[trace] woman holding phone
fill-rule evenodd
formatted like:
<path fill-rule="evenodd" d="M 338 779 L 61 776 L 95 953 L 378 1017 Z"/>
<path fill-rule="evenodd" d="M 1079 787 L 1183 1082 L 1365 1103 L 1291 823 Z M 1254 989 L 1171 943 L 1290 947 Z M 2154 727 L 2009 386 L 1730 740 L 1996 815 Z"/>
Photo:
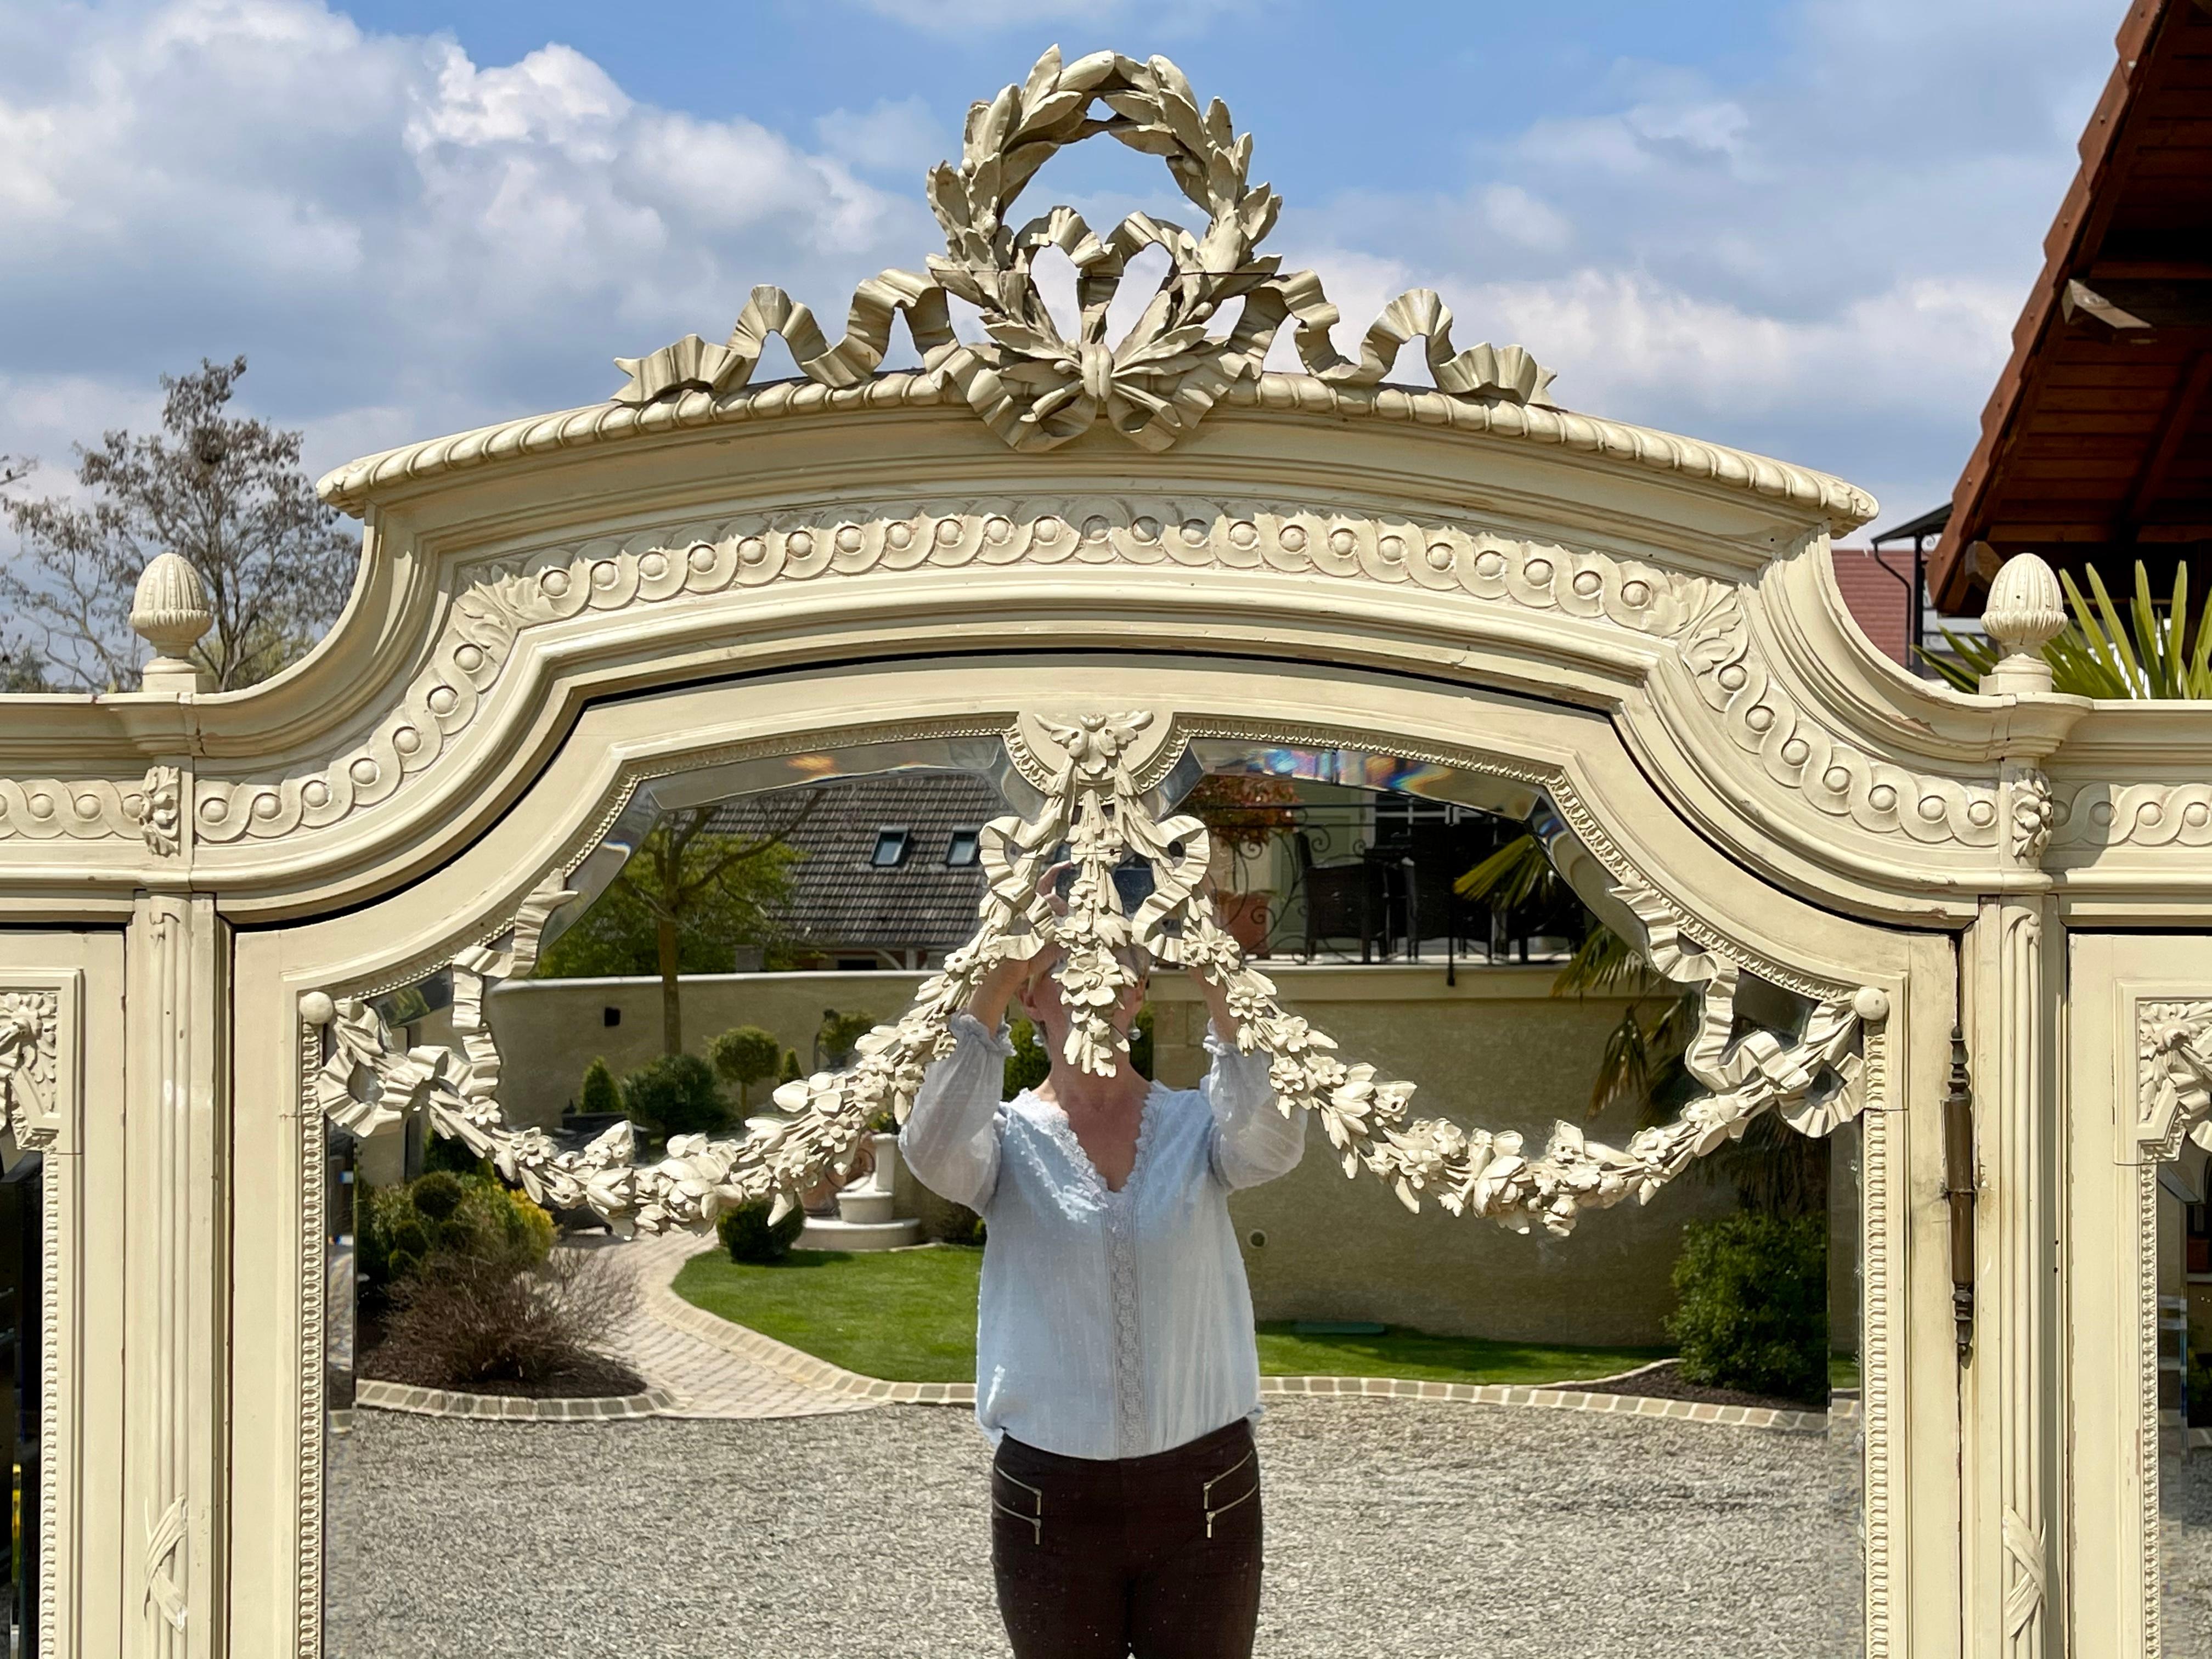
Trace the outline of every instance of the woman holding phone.
<path fill-rule="evenodd" d="M 1261 1502 L 1252 1423 L 1261 1411 L 1251 1298 L 1226 1206 L 1227 1193 L 1286 1174 L 1302 1156 L 1306 1112 L 1281 1113 L 1269 1082 L 1269 1055 L 1238 1053 L 1225 994 L 1194 973 L 1209 1006 L 1211 1071 L 1198 1089 L 1176 1091 L 1142 1078 L 1122 1052 L 1112 1077 L 1091 1075 L 1064 1058 L 1070 1016 L 1051 973 L 1057 946 L 994 967 L 951 1024 L 957 1046 L 927 1072 L 901 1135 L 901 1152 L 924 1185 L 983 1214 L 988 1224 L 979 1304 L 976 1420 L 995 1447 L 991 1479 L 993 1567 L 1000 1608 L 1017 1659 L 1223 1659 L 1252 1653 L 1261 1580 Z M 1007 1010 L 1018 1001 L 1052 1058 L 1044 1082 L 1002 1101 Z M 1109 1018 L 1125 1038 L 1145 1000 L 1150 959 L 1134 951 L 1122 960 L 1138 976 Z M 1049 892 L 1063 866 L 1039 884 Z"/>

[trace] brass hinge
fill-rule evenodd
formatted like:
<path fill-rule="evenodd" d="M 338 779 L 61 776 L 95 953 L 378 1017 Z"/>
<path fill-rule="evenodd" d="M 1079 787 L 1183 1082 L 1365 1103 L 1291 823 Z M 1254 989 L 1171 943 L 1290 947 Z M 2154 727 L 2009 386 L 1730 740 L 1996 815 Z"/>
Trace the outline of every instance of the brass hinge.
<path fill-rule="evenodd" d="M 1975 1251 L 1974 1219 L 1978 1181 L 1975 1161 L 1972 1088 L 1966 1044 L 1960 1029 L 1954 1024 L 1952 1034 L 1952 1057 L 1943 1110 L 1946 1181 L 1942 1192 L 1950 1204 L 1953 1300 L 1958 1356 L 1963 1362 L 1972 1351 L 1975 1290 Z"/>

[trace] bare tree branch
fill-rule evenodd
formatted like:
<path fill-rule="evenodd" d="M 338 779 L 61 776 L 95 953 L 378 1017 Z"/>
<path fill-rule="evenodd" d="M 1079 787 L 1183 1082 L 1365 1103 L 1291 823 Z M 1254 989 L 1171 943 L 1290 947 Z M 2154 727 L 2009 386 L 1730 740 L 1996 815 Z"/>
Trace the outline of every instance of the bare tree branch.
<path fill-rule="evenodd" d="M 79 497 L 0 498 L 0 511 L 23 541 L 23 552 L 12 567 L 0 568 L 0 605 L 43 659 L 48 676 L 72 690 L 104 690 L 131 685 L 146 652 L 127 625 L 131 595 L 143 567 L 161 551 L 182 553 L 202 574 L 215 624 L 193 654 L 224 690 L 257 684 L 303 654 L 343 608 L 356 556 L 356 539 L 338 528 L 337 514 L 319 501 L 300 464 L 301 434 L 225 413 L 246 365 L 242 356 L 226 365 L 204 361 L 198 373 L 161 380 L 166 393 L 160 434 L 108 431 L 96 447 L 76 447 Z M 0 484 L 19 463 L 0 459 Z"/>

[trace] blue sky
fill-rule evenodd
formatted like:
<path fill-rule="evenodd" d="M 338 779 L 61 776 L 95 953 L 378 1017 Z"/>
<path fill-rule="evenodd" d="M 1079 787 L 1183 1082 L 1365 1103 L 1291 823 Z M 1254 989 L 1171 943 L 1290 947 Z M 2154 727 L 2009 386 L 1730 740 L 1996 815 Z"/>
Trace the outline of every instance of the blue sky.
<path fill-rule="evenodd" d="M 1436 287 L 1458 315 L 1460 343 L 1517 340 L 1559 373 L 1553 395 L 1568 406 L 1718 439 L 1837 471 L 1876 492 L 1891 522 L 1946 499 L 1968 450 L 2112 52 L 2119 0 L 1727 0 L 1685 6 L 1328 3 L 1316 0 L 777 0 L 720 5 L 206 0 L 71 6 L 0 3 L 0 448 L 66 462 L 70 441 L 152 417 L 158 374 L 243 350 L 252 363 L 241 393 L 257 411 L 306 428 L 314 466 L 435 433 L 602 398 L 619 381 L 609 362 L 692 331 L 719 338 L 756 283 L 775 282 L 835 318 L 855 280 L 936 249 L 920 177 L 956 146 L 967 103 L 1021 76 L 1044 45 L 1167 53 L 1255 137 L 1255 167 L 1288 200 L 1271 248 L 1326 276 L 1350 346 L 1380 306 L 1408 285 Z M 1188 218 L 1156 163 L 1107 143 L 1056 158 L 1024 201 L 1071 200 L 1098 221 L 1136 206 Z"/>

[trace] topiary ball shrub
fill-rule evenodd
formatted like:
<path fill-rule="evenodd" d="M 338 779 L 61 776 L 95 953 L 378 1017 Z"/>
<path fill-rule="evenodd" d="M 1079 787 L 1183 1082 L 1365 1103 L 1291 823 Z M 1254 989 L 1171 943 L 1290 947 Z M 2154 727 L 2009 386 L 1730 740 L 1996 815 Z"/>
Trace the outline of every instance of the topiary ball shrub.
<path fill-rule="evenodd" d="M 767 1265 L 783 1260 L 805 1227 L 805 1211 L 796 1206 L 772 1226 L 769 1220 L 773 1201 L 756 1199 L 725 1213 L 717 1223 L 718 1237 L 732 1261 Z"/>
<path fill-rule="evenodd" d="M 450 1219 L 461 1205 L 468 1188 L 459 1176 L 448 1171 L 435 1171 L 422 1176 L 404 1190 L 414 1209 L 434 1223 Z"/>
<path fill-rule="evenodd" d="M 586 1069 L 580 1084 L 577 1108 L 579 1115 L 595 1115 L 619 1114 L 623 1109 L 619 1087 L 611 1069 L 604 1057 L 595 1059 Z"/>
<path fill-rule="evenodd" d="M 713 1066 L 699 1055 L 686 1054 L 660 1056 L 626 1075 L 620 1085 L 624 1111 L 632 1122 L 658 1137 L 720 1133 L 728 1127 L 732 1115 L 722 1096 Z"/>
<path fill-rule="evenodd" d="M 1667 1331 L 1681 1349 L 1681 1376 L 1689 1382 L 1812 1403 L 1826 1399 L 1829 1346 L 1826 1297 L 1826 1225 L 1825 1218 L 1746 1212 L 1685 1226 L 1683 1249 L 1672 1274 L 1680 1305 L 1667 1322 Z"/>
<path fill-rule="evenodd" d="M 782 1052 L 775 1036 L 760 1028 L 745 1024 L 721 1032 L 709 1045 L 708 1056 L 720 1078 L 739 1087 L 741 1108 L 749 1108 L 751 1086 L 769 1080 L 775 1076 Z"/>

